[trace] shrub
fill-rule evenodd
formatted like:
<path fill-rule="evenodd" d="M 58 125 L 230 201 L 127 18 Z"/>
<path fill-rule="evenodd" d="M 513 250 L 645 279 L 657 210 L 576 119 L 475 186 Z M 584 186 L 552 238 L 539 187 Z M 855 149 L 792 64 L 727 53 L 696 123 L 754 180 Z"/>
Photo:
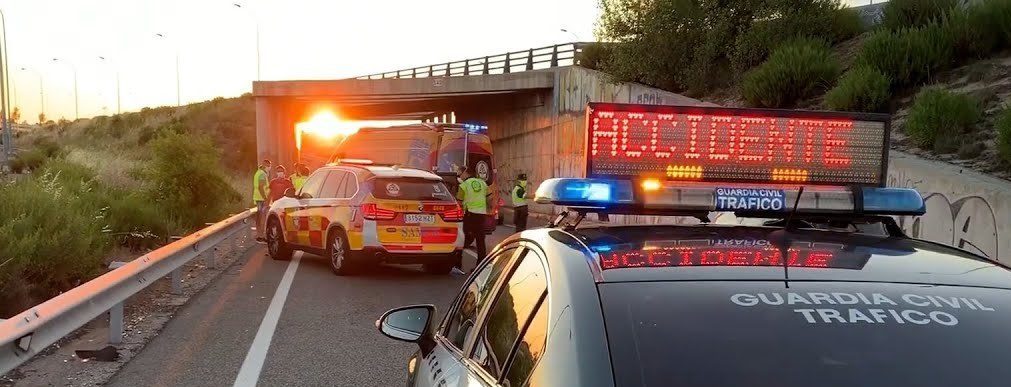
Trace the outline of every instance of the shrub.
<path fill-rule="evenodd" d="M 793 105 L 799 99 L 811 96 L 818 90 L 824 90 L 834 82 L 839 72 L 839 66 L 824 43 L 808 39 L 802 39 L 785 44 L 779 48 L 761 65 L 745 76 L 742 86 L 744 96 L 752 106 L 771 107 L 783 107 Z"/>
<path fill-rule="evenodd" d="M 149 144 L 151 151 L 151 158 L 142 175 L 148 185 L 147 190 L 149 197 L 163 208 L 165 214 L 182 227 L 192 228 L 223 219 L 230 209 L 234 209 L 240 195 L 230 186 L 225 178 L 219 163 L 219 154 L 210 139 L 205 136 L 167 132 Z"/>
<path fill-rule="evenodd" d="M 895 87 L 911 85 L 927 79 L 933 74 L 951 65 L 954 57 L 953 42 L 951 31 L 933 22 L 920 28 L 895 31 L 880 30 L 871 35 L 863 44 L 858 59 L 858 63 L 877 69 L 890 78 Z"/>
<path fill-rule="evenodd" d="M 929 88 L 922 91 L 916 96 L 905 125 L 905 129 L 918 146 L 944 153 L 954 152 L 958 147 L 962 138 L 967 134 L 972 132 L 973 126 L 982 118 L 982 110 L 978 103 L 969 96 L 953 93 L 935 88 Z"/>
<path fill-rule="evenodd" d="M 866 30 L 863 20 L 858 12 L 854 8 L 845 7 L 838 9 L 831 14 L 830 27 L 832 42 L 839 42 L 855 37 Z"/>
<path fill-rule="evenodd" d="M 38 169 L 48 158 L 43 150 L 36 149 L 30 149 L 32 150 L 23 151 L 16 154 L 10 162 L 10 167 L 12 171 L 19 172 L 29 172 Z"/>
<path fill-rule="evenodd" d="M 983 12 L 983 7 L 974 6 L 967 9 L 957 8 L 948 13 L 943 20 L 943 24 L 948 33 L 952 37 L 954 50 L 958 58 L 972 57 L 979 58 L 991 53 L 999 44 L 998 34 L 993 29 L 988 27 L 991 17 Z"/>
<path fill-rule="evenodd" d="M 995 128 L 997 133 L 997 144 L 998 152 L 1000 155 L 1006 162 L 1011 163 L 1011 107 L 1005 107 L 1000 114 L 995 124 Z"/>
<path fill-rule="evenodd" d="M 905 28 L 913 28 L 925 25 L 932 21 L 940 20 L 948 11 L 956 7 L 960 1 L 957 0 L 891 0 L 885 4 L 881 23 L 882 27 L 892 30 L 897 30 Z"/>
<path fill-rule="evenodd" d="M 610 53 L 609 48 L 603 43 L 589 43 L 583 47 L 578 57 L 576 58 L 579 66 L 591 69 L 601 69 L 606 61 L 608 60 Z"/>
<path fill-rule="evenodd" d="M 828 108 L 833 110 L 848 111 L 879 112 L 885 109 L 890 97 L 889 87 L 890 81 L 887 76 L 877 70 L 867 66 L 858 66 L 843 74 L 836 86 L 828 92 L 825 98 L 825 103 Z"/>

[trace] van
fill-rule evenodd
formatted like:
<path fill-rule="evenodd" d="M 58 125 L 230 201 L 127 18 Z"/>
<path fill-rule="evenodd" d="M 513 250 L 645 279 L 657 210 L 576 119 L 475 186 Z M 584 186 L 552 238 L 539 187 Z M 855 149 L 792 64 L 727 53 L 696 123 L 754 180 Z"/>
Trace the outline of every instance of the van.
<path fill-rule="evenodd" d="M 488 184 L 491 195 L 489 202 L 489 215 L 485 225 L 485 232 L 489 234 L 495 230 L 499 216 L 499 211 L 502 204 L 496 178 L 496 171 L 490 138 L 471 125 L 439 123 L 421 123 L 408 125 L 379 128 L 363 128 L 346 138 L 336 147 L 330 162 L 335 162 L 340 159 L 366 159 L 378 164 L 395 165 L 431 171 L 443 177 L 445 183 L 452 192 L 456 192 L 459 184 L 457 172 L 458 167 L 465 166 Z"/>

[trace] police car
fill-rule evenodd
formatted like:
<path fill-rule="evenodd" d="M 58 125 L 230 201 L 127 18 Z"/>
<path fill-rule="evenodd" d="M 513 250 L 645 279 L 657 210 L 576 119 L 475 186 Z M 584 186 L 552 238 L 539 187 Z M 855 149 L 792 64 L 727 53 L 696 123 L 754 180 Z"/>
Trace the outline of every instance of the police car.
<path fill-rule="evenodd" d="M 649 177 L 650 172 L 669 169 L 666 163 L 629 158 L 624 167 L 605 149 L 606 157 L 588 156 L 587 179 L 552 178 L 539 185 L 535 200 L 565 209 L 549 227 L 525 231 L 502 242 L 476 270 L 441 318 L 433 305 L 413 305 L 390 310 L 375 323 L 381 333 L 393 339 L 417 343 L 420 348 L 408 361 L 408 386 L 1007 386 L 1011 377 L 1006 361 L 1011 355 L 1011 271 L 1002 264 L 958 249 L 906 237 L 891 216 L 924 214 L 925 204 L 917 191 L 883 187 L 885 163 L 887 117 L 843 115 L 763 111 L 766 128 L 758 134 L 780 129 L 784 139 L 791 124 L 800 162 L 774 160 L 720 170 L 718 161 L 676 167 L 664 178 Z M 632 113 L 638 122 L 662 115 L 667 120 L 697 120 L 700 124 L 755 122 L 755 111 L 666 107 L 643 117 L 640 109 L 612 105 L 605 112 L 620 112 L 618 125 Z M 699 219 L 693 225 L 579 226 L 585 215 L 652 215 Z M 879 157 L 866 164 L 867 157 L 840 165 L 825 159 L 849 157 L 875 142 Z M 716 212 L 732 214 L 756 225 L 716 224 L 710 220 Z M 848 131 L 825 131 L 827 121 L 850 124 Z M 809 137 L 817 156 L 807 163 L 803 155 Z M 675 147 L 690 154 L 690 131 Z M 787 163 L 787 172 L 772 172 L 771 163 Z M 589 125 L 603 113 L 591 107 Z M 629 133 L 619 128 L 618 139 Z M 878 175 L 864 173 L 875 167 Z"/>
<path fill-rule="evenodd" d="M 298 192 L 291 191 L 270 206 L 267 222 L 266 236 L 270 257 L 287 261 L 296 249 L 325 256 L 333 272 L 339 275 L 352 274 L 360 266 L 379 263 L 422 264 L 426 271 L 434 273 L 449 273 L 459 259 L 463 243 L 462 221 L 463 212 L 439 176 L 423 170 L 386 165 L 376 165 L 369 160 L 345 159 L 316 170 Z"/>

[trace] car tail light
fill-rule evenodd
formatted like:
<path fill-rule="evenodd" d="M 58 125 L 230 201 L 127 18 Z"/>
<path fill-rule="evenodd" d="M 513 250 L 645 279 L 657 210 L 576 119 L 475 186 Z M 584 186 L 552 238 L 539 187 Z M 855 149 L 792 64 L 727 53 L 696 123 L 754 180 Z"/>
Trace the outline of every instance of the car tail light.
<path fill-rule="evenodd" d="M 391 220 L 395 218 L 396 214 L 395 212 L 391 210 L 378 208 L 378 205 L 375 203 L 366 203 L 361 205 L 361 209 L 363 214 L 364 219 L 371 220 Z"/>
<path fill-rule="evenodd" d="M 454 208 L 443 212 L 440 214 L 444 221 L 451 222 L 457 222 L 463 220 L 464 213 L 461 207 L 455 206 Z"/>

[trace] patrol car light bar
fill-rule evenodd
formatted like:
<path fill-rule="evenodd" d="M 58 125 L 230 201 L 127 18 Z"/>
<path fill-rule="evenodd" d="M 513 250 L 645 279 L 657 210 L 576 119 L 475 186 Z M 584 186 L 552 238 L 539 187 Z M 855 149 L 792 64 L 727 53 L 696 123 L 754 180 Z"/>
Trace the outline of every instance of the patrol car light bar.
<path fill-rule="evenodd" d="M 800 186 L 769 188 L 754 186 L 739 186 L 715 187 L 649 179 L 639 181 L 603 179 L 553 178 L 545 181 L 538 187 L 535 197 L 537 203 L 562 205 L 575 208 L 600 209 L 609 213 L 665 212 L 678 213 L 694 213 L 710 211 L 773 215 L 788 213 L 796 201 Z M 867 215 L 921 215 L 925 213 L 924 201 L 918 192 L 912 189 L 894 188 L 860 187 L 849 188 L 812 186 L 805 188 L 797 205 L 797 214 L 834 215 L 860 214 Z"/>
<path fill-rule="evenodd" d="M 646 175 L 681 181 L 723 182 L 777 184 L 885 186 L 890 116 L 881 114 L 855 114 L 851 113 L 705 107 L 590 103 L 587 108 L 586 131 L 587 151 L 586 176 L 597 178 L 632 178 Z"/>

